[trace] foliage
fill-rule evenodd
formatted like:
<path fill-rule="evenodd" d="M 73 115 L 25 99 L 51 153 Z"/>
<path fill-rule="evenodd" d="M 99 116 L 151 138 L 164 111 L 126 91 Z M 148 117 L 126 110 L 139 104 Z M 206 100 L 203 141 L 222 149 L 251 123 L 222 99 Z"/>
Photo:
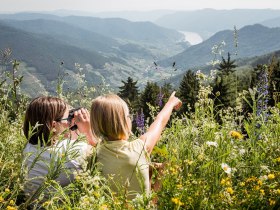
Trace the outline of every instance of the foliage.
<path fill-rule="evenodd" d="M 159 189 L 148 195 L 139 195 L 132 201 L 126 199 L 127 193 L 123 187 L 124 193 L 118 196 L 110 190 L 106 179 L 101 175 L 95 160 L 94 152 L 85 163 L 82 171 L 76 174 L 74 182 L 63 188 L 53 180 L 61 171 L 63 167 L 55 167 L 56 164 L 50 165 L 50 172 L 37 195 L 38 199 L 32 201 L 24 197 L 22 190 L 27 180 L 23 176 L 25 172 L 22 168 L 22 151 L 27 141 L 22 133 L 23 116 L 26 105 L 26 100 L 20 100 L 25 97 L 18 94 L 21 79 L 18 86 L 13 84 L 19 75 L 10 78 L 5 74 L 1 74 L 1 84 L 0 123 L 1 131 L 0 154 L 0 209 L 26 209 L 28 205 L 30 209 L 36 209 L 41 206 L 47 209 L 157 209 L 279 209 L 280 205 L 280 111 L 279 106 L 267 108 L 270 114 L 265 120 L 262 114 L 258 114 L 258 101 L 261 96 L 257 92 L 257 88 L 250 88 L 247 92 L 239 93 L 234 107 L 226 108 L 222 105 L 219 112 L 220 122 L 216 122 L 215 101 L 210 96 L 213 91 L 210 85 L 212 79 L 198 71 L 196 75 L 198 83 L 197 99 L 194 105 L 194 111 L 187 116 L 174 117 L 163 133 L 161 140 L 153 152 L 151 158 L 152 162 L 162 162 L 164 167 L 160 170 L 155 169 L 152 178 L 153 184 L 160 183 Z M 170 83 L 160 87 L 155 83 L 148 83 L 141 95 L 141 107 L 146 116 L 153 118 L 159 109 L 159 95 L 165 101 L 172 90 Z M 67 92 L 62 87 L 60 95 L 75 106 L 89 106 L 91 98 L 94 94 L 102 94 L 83 83 L 83 70 L 76 74 L 82 81 L 77 92 Z M 242 99 L 252 110 L 245 117 L 242 109 Z M 58 166 L 62 166 L 67 160 L 63 155 L 58 161 Z M 4 70 L 12 70 L 14 64 L 12 59 Z M 47 198 L 43 189 L 53 188 Z M 98 90 L 108 92 L 108 85 Z M 15 104 L 10 102 L 12 98 L 18 99 Z M 11 112 L 15 114 L 13 119 L 9 117 Z M 14 93 L 12 88 L 16 88 L 16 95 Z M 86 95 L 81 97 L 80 92 Z"/>
<path fill-rule="evenodd" d="M 123 86 L 119 87 L 119 91 L 118 95 L 122 98 L 133 108 L 135 108 L 138 104 L 139 103 L 138 100 L 139 91 L 137 86 L 137 81 L 133 81 L 133 80 L 130 76 L 129 78 L 128 76 L 127 81 L 123 81 L 122 80 Z"/>
<path fill-rule="evenodd" d="M 219 65 L 217 69 L 217 70 L 221 72 L 221 74 L 228 75 L 231 73 L 232 73 L 236 70 L 233 70 L 238 66 L 234 64 L 235 62 L 235 60 L 231 60 L 230 53 L 228 53 L 228 57 L 226 61 L 222 55 L 222 60 Z"/>
<path fill-rule="evenodd" d="M 179 89 L 178 94 L 183 103 L 182 107 L 180 111 L 181 113 L 185 113 L 189 111 L 194 111 L 194 107 L 197 100 L 198 91 L 199 85 L 198 80 L 195 73 L 190 70 L 188 70 L 181 81 Z"/>
<path fill-rule="evenodd" d="M 272 58 L 270 64 L 268 65 L 268 69 L 269 83 L 268 81 L 269 88 L 268 86 L 269 94 L 269 100 L 268 104 L 272 106 L 275 105 L 276 101 L 273 96 L 273 93 L 276 92 L 280 92 L 280 63 L 279 58 L 278 60 L 275 56 L 273 57 Z"/>
<path fill-rule="evenodd" d="M 143 112 L 147 119 L 151 117 L 149 109 L 149 105 L 147 104 L 153 105 L 151 106 L 156 106 L 157 104 L 157 98 L 160 91 L 160 87 L 156 84 L 158 83 L 148 82 L 147 83 L 144 90 L 142 92 L 140 96 L 140 107 L 143 111 Z"/>
<path fill-rule="evenodd" d="M 223 109 L 236 106 L 237 92 L 237 75 L 234 73 L 237 66 L 234 64 L 236 60 L 231 60 L 230 53 L 228 53 L 228 57 L 227 60 L 223 57 L 222 56 L 222 60 L 219 64 L 217 69 L 218 71 L 214 80 L 213 87 L 213 93 L 211 97 L 214 99 L 216 118 L 219 122 L 223 119 L 220 118 L 219 112 L 223 107 Z"/>

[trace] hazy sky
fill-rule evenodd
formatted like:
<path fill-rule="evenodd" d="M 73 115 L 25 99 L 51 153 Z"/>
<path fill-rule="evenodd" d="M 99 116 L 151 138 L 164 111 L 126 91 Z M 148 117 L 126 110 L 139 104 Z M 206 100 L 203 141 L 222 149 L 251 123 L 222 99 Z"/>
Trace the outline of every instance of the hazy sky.
<path fill-rule="evenodd" d="M 193 10 L 205 8 L 223 9 L 244 8 L 264 9 L 265 8 L 280 9 L 280 0 L 0 0 L 0 12 L 7 12 L 30 11 L 45 11 L 61 9 L 70 10 L 78 10 L 91 12 L 112 11 L 136 10 L 143 11 L 162 9 L 175 10 Z"/>

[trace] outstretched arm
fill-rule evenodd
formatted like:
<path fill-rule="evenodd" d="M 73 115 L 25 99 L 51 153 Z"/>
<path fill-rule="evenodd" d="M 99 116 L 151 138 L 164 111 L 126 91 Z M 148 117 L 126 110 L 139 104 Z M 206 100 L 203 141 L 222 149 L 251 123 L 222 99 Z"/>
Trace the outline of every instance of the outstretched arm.
<path fill-rule="evenodd" d="M 171 95 L 168 101 L 163 108 L 159 113 L 156 118 L 155 120 L 148 129 L 146 133 L 141 136 L 140 135 L 140 139 L 144 141 L 146 146 L 146 148 L 149 154 L 151 153 L 155 145 L 159 140 L 162 132 L 171 116 L 173 109 L 177 110 L 181 107 L 182 103 L 180 99 L 178 99 L 175 95 L 175 90 Z"/>
<path fill-rule="evenodd" d="M 90 115 L 87 109 L 82 108 L 79 110 L 74 112 L 74 118 L 75 122 L 78 127 L 79 132 L 84 134 L 85 135 L 87 139 L 89 144 L 93 146 L 96 146 L 97 142 L 92 132 L 90 124 Z"/>

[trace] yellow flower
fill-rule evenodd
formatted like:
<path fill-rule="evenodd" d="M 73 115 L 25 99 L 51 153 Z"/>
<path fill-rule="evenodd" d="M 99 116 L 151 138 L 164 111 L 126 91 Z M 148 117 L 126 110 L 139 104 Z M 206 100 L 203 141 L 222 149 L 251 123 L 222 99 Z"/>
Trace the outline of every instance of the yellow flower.
<path fill-rule="evenodd" d="M 233 190 L 230 186 L 229 188 L 228 186 L 227 191 L 229 194 L 233 194 L 234 191 Z"/>
<path fill-rule="evenodd" d="M 258 180 L 257 179 L 257 178 L 253 176 L 254 177 L 247 178 L 246 182 L 250 182 Z"/>
<path fill-rule="evenodd" d="M 262 181 L 260 180 L 258 180 L 258 184 L 261 186 L 262 185 Z"/>
<path fill-rule="evenodd" d="M 90 199 L 87 197 L 86 196 L 83 200 L 83 202 L 89 204 L 90 203 Z"/>
<path fill-rule="evenodd" d="M 270 206 L 275 205 L 276 201 L 271 199 L 269 199 L 269 204 Z"/>
<path fill-rule="evenodd" d="M 179 184 L 178 183 L 177 188 L 181 189 L 179 188 L 182 188 L 182 186 L 183 185 Z"/>
<path fill-rule="evenodd" d="M 231 185 L 231 181 L 227 181 L 226 184 L 226 186 L 230 186 Z"/>
<path fill-rule="evenodd" d="M 97 198 L 101 197 L 100 196 L 100 193 L 95 191 L 94 190 L 93 195 Z"/>
<path fill-rule="evenodd" d="M 6 193 L 9 193 L 10 191 L 9 187 L 8 189 L 7 187 L 5 190 Z"/>
<path fill-rule="evenodd" d="M 44 207 L 49 205 L 50 203 L 50 201 L 47 201 L 43 203 L 43 205 Z"/>
<path fill-rule="evenodd" d="M 177 205 L 181 206 L 184 204 L 177 198 L 172 198 L 172 200 L 171 198 L 172 202 L 176 204 Z"/>
<path fill-rule="evenodd" d="M 16 207 L 8 206 L 7 206 L 6 210 L 17 210 L 17 208 Z"/>
<path fill-rule="evenodd" d="M 4 201 L 4 199 L 1 195 L 0 198 L 0 203 Z"/>
<path fill-rule="evenodd" d="M 204 160 L 204 154 L 199 154 L 197 158 L 199 158 L 197 159 L 201 161 Z"/>
<path fill-rule="evenodd" d="M 273 174 L 269 174 L 268 176 L 268 180 L 269 179 L 271 180 L 275 178 L 275 175 Z"/>
<path fill-rule="evenodd" d="M 105 210 L 109 209 L 107 205 L 106 204 L 102 204 L 102 207 L 101 205 L 100 210 Z"/>
<path fill-rule="evenodd" d="M 230 177 L 228 177 L 226 178 L 225 179 L 223 178 L 220 183 L 222 184 L 220 185 L 231 186 L 232 185 Z"/>
<path fill-rule="evenodd" d="M 229 134 L 230 136 L 236 139 L 243 139 L 243 135 L 237 131 L 230 131 Z"/>
<path fill-rule="evenodd" d="M 254 188 L 255 190 L 259 190 L 261 188 L 259 186 L 255 186 Z"/>
<path fill-rule="evenodd" d="M 277 189 L 276 192 L 279 196 L 280 193 L 280 189 Z"/>
<path fill-rule="evenodd" d="M 264 190 L 262 188 L 260 191 L 260 194 L 264 196 L 265 194 Z"/>
<path fill-rule="evenodd" d="M 276 162 L 280 163 L 280 157 L 279 157 L 275 159 L 276 161 Z"/>
<path fill-rule="evenodd" d="M 245 184 L 246 183 L 242 182 L 240 184 L 241 187 L 245 186 Z"/>
<path fill-rule="evenodd" d="M 192 165 L 193 163 L 193 161 L 191 160 L 187 160 L 189 159 L 183 161 L 189 165 Z"/>
<path fill-rule="evenodd" d="M 9 204 L 12 205 L 14 205 L 16 203 L 12 200 L 10 200 Z"/>

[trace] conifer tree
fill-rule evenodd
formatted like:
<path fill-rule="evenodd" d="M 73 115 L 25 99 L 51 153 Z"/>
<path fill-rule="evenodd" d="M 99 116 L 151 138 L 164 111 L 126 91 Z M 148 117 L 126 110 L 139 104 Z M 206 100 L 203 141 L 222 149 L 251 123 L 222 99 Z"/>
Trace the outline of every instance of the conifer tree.
<path fill-rule="evenodd" d="M 235 60 L 231 60 L 230 54 L 228 51 L 228 57 L 226 61 L 224 57 L 222 57 L 222 61 L 219 65 L 217 69 L 218 69 L 218 71 L 225 75 L 228 75 L 234 72 L 235 71 L 234 69 L 238 66 L 234 64 L 235 62 Z"/>
<path fill-rule="evenodd" d="M 136 108 L 136 107 L 138 104 L 139 91 L 137 85 L 136 87 L 137 81 L 133 81 L 133 80 L 130 76 L 129 78 L 128 76 L 127 81 L 122 81 L 123 84 L 124 85 L 118 88 L 120 89 L 118 95 L 126 101 L 132 108 Z"/>
<path fill-rule="evenodd" d="M 160 92 L 160 87 L 156 84 L 158 83 L 148 82 L 147 83 L 142 93 L 141 94 L 139 102 L 140 108 L 143 111 L 145 118 L 150 117 L 150 113 L 149 106 L 146 104 L 148 103 L 152 105 L 153 106 L 158 106 L 158 96 Z"/>
<path fill-rule="evenodd" d="M 180 84 L 179 89 L 179 93 L 178 93 L 182 101 L 184 102 L 182 107 L 181 108 L 180 113 L 184 113 L 190 111 L 194 111 L 194 107 L 195 103 L 197 100 L 198 91 L 199 87 L 199 83 L 195 73 L 193 71 L 189 70 L 185 73 L 185 74 Z"/>
<path fill-rule="evenodd" d="M 275 105 L 275 102 L 279 102 L 279 95 L 277 98 L 276 94 L 279 94 L 280 90 L 280 61 L 273 57 L 271 61 L 271 62 L 268 67 L 269 77 L 269 100 L 268 104 L 271 106 Z"/>
<path fill-rule="evenodd" d="M 231 60 L 230 53 L 228 53 L 228 57 L 227 60 L 223 57 L 222 56 L 222 61 L 219 65 L 217 69 L 218 69 L 218 72 L 214 82 L 213 89 L 214 104 L 217 110 L 221 108 L 226 108 L 230 106 L 234 106 L 235 102 L 236 94 L 236 75 L 232 73 L 234 73 L 237 66 L 237 65 L 234 64 L 236 60 Z"/>

